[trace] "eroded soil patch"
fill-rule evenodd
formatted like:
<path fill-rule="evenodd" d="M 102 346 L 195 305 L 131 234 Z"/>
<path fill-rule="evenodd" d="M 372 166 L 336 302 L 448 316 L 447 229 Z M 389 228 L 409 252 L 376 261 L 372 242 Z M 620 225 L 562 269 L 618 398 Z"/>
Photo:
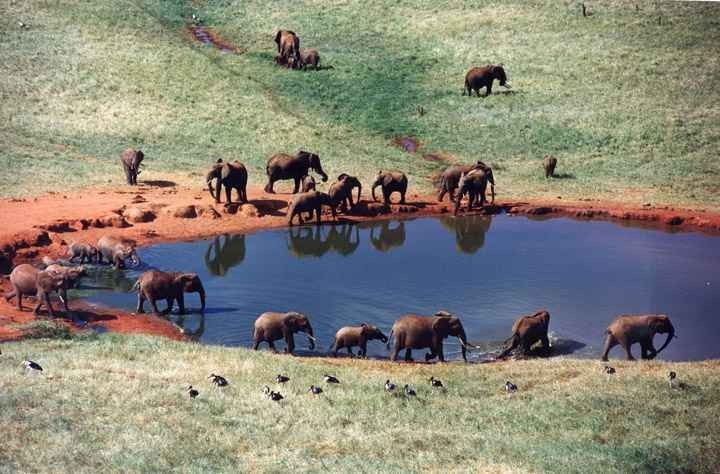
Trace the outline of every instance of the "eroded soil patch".
<path fill-rule="evenodd" d="M 188 27 L 191 34 L 195 40 L 207 45 L 213 46 L 223 52 L 237 54 L 242 54 L 243 50 L 240 48 L 225 40 L 212 30 L 206 27 L 198 25 L 192 25 Z"/>

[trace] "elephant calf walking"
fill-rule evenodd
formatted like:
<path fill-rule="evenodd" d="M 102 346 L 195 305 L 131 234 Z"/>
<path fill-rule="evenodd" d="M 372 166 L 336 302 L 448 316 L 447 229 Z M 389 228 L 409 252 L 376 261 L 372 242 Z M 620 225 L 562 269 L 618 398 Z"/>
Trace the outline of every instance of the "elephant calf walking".
<path fill-rule="evenodd" d="M 450 336 L 457 337 L 461 343 L 462 358 L 467 362 L 466 351 L 467 341 L 465 331 L 460 319 L 445 311 L 438 311 L 434 316 L 406 315 L 397 320 L 393 326 L 388 344 L 388 347 L 394 334 L 395 344 L 390 356 L 390 360 L 395 361 L 400 350 L 405 349 L 405 361 L 412 361 L 411 350 L 416 349 L 429 348 L 430 352 L 425 354 L 425 361 L 438 357 L 441 362 L 445 362 L 443 350 L 443 340 Z"/>
<path fill-rule="evenodd" d="M 652 359 L 667 346 L 675 335 L 675 330 L 667 315 L 621 315 L 616 318 L 606 330 L 607 334 L 602 358 L 603 362 L 608 360 L 608 354 L 611 348 L 619 344 L 624 348 L 628 360 L 634 360 L 631 351 L 631 346 L 638 342 L 641 346 L 641 355 L 643 359 Z M 656 333 L 667 334 L 667 339 L 659 350 L 654 350 L 653 339 Z"/>
<path fill-rule="evenodd" d="M 286 353 L 292 354 L 295 347 L 293 334 L 299 332 L 304 332 L 308 335 L 310 351 L 315 348 L 314 341 L 313 330 L 306 316 L 296 312 L 279 313 L 275 312 L 267 312 L 260 315 L 256 320 L 254 324 L 253 345 L 253 350 L 257 350 L 260 342 L 267 342 L 271 349 L 276 352 L 274 341 L 282 339 L 286 340 Z"/>
<path fill-rule="evenodd" d="M 388 343 L 388 338 L 375 326 L 364 323 L 357 327 L 349 326 L 344 327 L 337 331 L 334 343 L 331 349 L 333 356 L 337 356 L 338 349 L 346 348 L 350 356 L 354 356 L 352 349 L 353 346 L 360 346 L 359 356 L 364 357 L 367 352 L 367 342 L 370 340 L 380 340 L 384 343 Z"/>

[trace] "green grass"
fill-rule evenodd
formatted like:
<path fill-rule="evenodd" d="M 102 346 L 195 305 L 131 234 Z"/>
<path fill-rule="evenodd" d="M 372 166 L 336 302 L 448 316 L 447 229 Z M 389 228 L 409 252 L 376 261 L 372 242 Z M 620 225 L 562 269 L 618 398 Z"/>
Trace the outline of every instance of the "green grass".
<path fill-rule="evenodd" d="M 430 191 L 430 176 L 445 165 L 424 160 L 421 154 L 442 151 L 468 162 L 480 158 L 495 165 L 499 198 L 601 198 L 636 203 L 653 202 L 720 210 L 720 76 L 720 5 L 700 2 L 588 2 L 592 16 L 583 19 L 574 1 L 399 1 L 335 2 L 324 0 L 262 2 L 241 0 L 210 1 L 144 0 L 105 2 L 36 0 L 0 3 L 1 52 L 5 73 L 0 80 L 0 167 L 0 196 L 35 194 L 53 189 L 122 181 L 117 157 L 123 148 L 134 145 L 147 151 L 147 172 L 140 178 L 199 183 L 198 176 L 214 158 L 240 159 L 250 167 L 251 181 L 262 184 L 264 162 L 272 153 L 306 148 L 319 152 L 330 175 L 348 171 L 367 180 L 380 168 L 402 169 L 410 176 L 412 189 Z M 274 67 L 272 33 L 281 27 L 297 30 L 303 46 L 319 48 L 324 62 L 335 69 L 303 73 Z M 486 100 L 460 96 L 464 73 L 471 65 L 504 62 L 515 94 L 496 94 Z M 191 41 L 184 25 L 193 12 L 246 53 L 231 56 Z M 569 178 L 544 181 L 540 163 L 547 152 L 559 157 L 558 171 Z M 413 135 L 424 144 L 418 154 L 406 154 L 390 144 L 394 136 Z M 416 106 L 422 106 L 427 114 L 417 117 Z M 30 25 L 29 29 L 18 28 L 18 19 Z"/>
<path fill-rule="evenodd" d="M 157 338 L 108 334 L 80 339 L 34 340 L 3 344 L 0 359 L 0 424 L 3 428 L 3 448 L 0 452 L 0 472 L 125 472 L 129 471 L 238 472 L 417 472 L 424 471 L 475 472 L 717 472 L 720 468 L 720 366 L 717 361 L 682 363 L 614 361 L 619 373 L 608 379 L 599 361 L 556 359 L 480 365 L 461 364 L 408 365 L 374 361 L 299 358 L 245 350 L 175 342 Z M 280 405 L 264 399 L 260 391 L 264 383 L 276 388 L 273 379 L 278 372 L 290 375 L 291 381 L 279 390 L 287 397 Z M 386 378 L 413 385 L 419 391 L 417 401 L 387 395 L 382 388 Z M 335 373 L 342 382 L 315 399 L 307 391 L 310 384 L 321 382 L 323 373 Z M 206 376 L 217 371 L 230 379 L 231 386 L 222 392 L 212 388 Z M 28 356 L 46 368 L 42 376 L 25 375 L 20 362 Z M 444 380 L 448 391 L 433 393 L 426 380 L 431 374 Z M 685 387 L 670 389 L 664 376 L 673 369 Z M 519 385 L 519 392 L 510 398 L 501 389 L 507 378 Z M 199 398 L 191 401 L 184 390 L 191 383 L 202 392 Z"/>

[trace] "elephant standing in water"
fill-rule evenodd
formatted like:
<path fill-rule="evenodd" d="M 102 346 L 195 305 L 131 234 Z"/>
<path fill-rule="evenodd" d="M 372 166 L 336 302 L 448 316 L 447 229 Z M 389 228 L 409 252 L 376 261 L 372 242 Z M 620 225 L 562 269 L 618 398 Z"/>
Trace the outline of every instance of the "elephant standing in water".
<path fill-rule="evenodd" d="M 272 156 L 268 161 L 266 167 L 266 173 L 268 177 L 268 182 L 265 187 L 265 192 L 270 193 L 274 193 L 273 185 L 276 181 L 281 180 L 294 179 L 294 185 L 293 194 L 298 193 L 301 182 L 311 169 L 318 173 L 321 177 L 323 182 L 327 181 L 328 177 L 322 168 L 318 154 L 300 150 L 293 156 L 281 153 Z"/>
<path fill-rule="evenodd" d="M 384 220 L 377 223 L 370 223 L 370 237 L 371 245 L 380 252 L 387 252 L 392 249 L 403 245 L 406 239 L 405 221 L 396 221 L 396 227 L 391 227 L 392 222 L 388 220 Z M 376 238 L 376 231 L 379 227 L 379 233 Z"/>
<path fill-rule="evenodd" d="M 201 281 L 196 273 L 184 273 L 176 272 L 170 273 L 154 270 L 150 270 L 143 273 L 132 288 L 138 291 L 138 298 L 137 313 L 144 313 L 143 307 L 145 299 L 149 300 L 151 306 L 155 314 L 159 316 L 160 312 L 157 307 L 156 301 L 160 299 L 165 299 L 168 306 L 165 312 L 170 312 L 173 306 L 173 302 L 177 299 L 180 315 L 185 313 L 184 293 L 195 292 L 199 293 L 202 308 L 201 311 L 205 310 L 205 291 Z"/>
<path fill-rule="evenodd" d="M 463 94 L 464 95 L 472 96 L 472 91 L 475 91 L 477 96 L 480 97 L 479 89 L 486 87 L 486 92 L 485 97 L 489 96 L 492 92 L 492 86 L 495 79 L 499 80 L 500 86 L 510 89 L 510 87 L 507 83 L 507 77 L 504 68 L 500 65 L 487 65 L 482 67 L 473 67 L 466 73 Z"/>
<path fill-rule="evenodd" d="M 248 174 L 246 168 L 241 162 L 237 161 L 229 163 L 225 163 L 220 158 L 206 175 L 206 181 L 210 194 L 217 204 L 221 202 L 221 190 L 224 185 L 225 190 L 227 204 L 232 202 L 231 198 L 233 188 L 237 191 L 240 204 L 248 201 L 246 189 Z M 214 192 L 212 180 L 216 180 L 216 189 Z"/>
<path fill-rule="evenodd" d="M 254 324 L 253 349 L 256 350 L 261 342 L 267 342 L 270 348 L 277 353 L 274 343 L 275 340 L 285 339 L 286 343 L 286 353 L 292 354 L 295 348 L 293 333 L 303 332 L 307 334 L 309 341 L 309 349 L 313 350 L 315 346 L 312 328 L 308 319 L 305 315 L 295 312 L 280 313 L 274 312 L 267 312 L 260 315 L 256 320 Z"/>
<path fill-rule="evenodd" d="M 459 251 L 468 254 L 474 254 L 484 246 L 486 233 L 490 230 L 492 220 L 492 216 L 476 215 L 468 215 L 461 218 L 456 218 L 448 216 L 444 216 L 440 218 L 440 223 L 447 229 L 455 233 L 456 247 Z"/>
<path fill-rule="evenodd" d="M 675 335 L 675 330 L 667 315 L 651 315 L 619 315 L 608 328 L 602 360 L 607 362 L 610 349 L 616 345 L 621 345 L 625 351 L 628 360 L 634 360 L 631 351 L 631 346 L 636 343 L 641 344 L 641 358 L 646 359 L 654 359 L 659 352 L 665 349 Z M 667 334 L 667 338 L 663 345 L 657 351 L 654 347 L 653 340 L 656 333 Z"/>
<path fill-rule="evenodd" d="M 139 264 L 139 259 L 136 252 L 134 242 L 117 238 L 113 236 L 104 236 L 99 239 L 97 244 L 98 256 L 98 263 L 102 264 L 104 259 L 115 266 L 117 270 L 125 267 L 125 260 L 130 259 L 134 266 Z"/>
<path fill-rule="evenodd" d="M 225 235 L 222 237 L 215 237 L 213 241 L 208 247 L 204 256 L 205 265 L 212 275 L 224 276 L 229 269 L 242 263 L 246 254 L 245 235 Z"/>
<path fill-rule="evenodd" d="M 390 334 L 390 339 L 395 336 L 395 345 L 390 356 L 390 360 L 395 361 L 400 350 L 405 349 L 405 361 L 412 361 L 411 350 L 416 349 L 429 348 L 430 352 L 425 355 L 426 362 L 438 356 L 441 362 L 445 362 L 443 350 L 443 340 L 450 336 L 457 337 L 461 343 L 461 351 L 463 359 L 467 362 L 466 352 L 467 340 L 464 328 L 459 318 L 445 311 L 439 311 L 433 316 L 423 316 L 411 314 L 403 316 L 395 322 Z M 388 348 L 391 343 L 388 339 Z"/>
<path fill-rule="evenodd" d="M 463 173 L 460 178 L 458 188 L 458 193 L 456 197 L 454 213 L 456 216 L 460 210 L 461 201 L 465 194 L 468 194 L 468 201 L 467 210 L 470 211 L 477 202 L 479 196 L 480 206 L 482 208 L 486 201 L 486 191 L 488 180 L 488 173 L 484 170 L 475 168 L 468 173 Z"/>
<path fill-rule="evenodd" d="M 543 346 L 543 350 L 546 355 L 550 353 L 550 346 L 548 336 L 548 330 L 550 318 L 550 314 L 545 310 L 541 310 L 530 316 L 523 316 L 516 320 L 512 328 L 512 335 L 505 342 L 510 344 L 497 358 L 504 358 L 518 347 L 522 347 L 524 356 L 529 353 L 531 348 L 536 342 L 540 341 Z"/>

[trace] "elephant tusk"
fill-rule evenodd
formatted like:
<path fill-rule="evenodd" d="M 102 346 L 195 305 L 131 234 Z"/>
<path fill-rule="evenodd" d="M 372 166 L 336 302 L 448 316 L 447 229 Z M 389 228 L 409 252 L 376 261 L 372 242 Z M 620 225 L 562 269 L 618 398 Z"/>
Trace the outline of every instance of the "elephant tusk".
<path fill-rule="evenodd" d="M 308 334 L 304 334 L 306 335 L 308 339 L 310 339 L 314 342 L 318 343 L 318 342 L 317 338 L 314 337 Z"/>
<path fill-rule="evenodd" d="M 59 299 L 64 305 L 65 303 L 65 299 L 61 296 L 63 295 L 58 294 Z"/>

